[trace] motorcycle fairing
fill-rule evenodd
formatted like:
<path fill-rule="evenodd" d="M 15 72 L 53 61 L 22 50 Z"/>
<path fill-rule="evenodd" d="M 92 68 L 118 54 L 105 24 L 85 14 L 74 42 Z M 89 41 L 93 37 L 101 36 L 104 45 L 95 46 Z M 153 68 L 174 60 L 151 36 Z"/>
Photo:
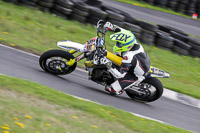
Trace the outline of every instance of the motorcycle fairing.
<path fill-rule="evenodd" d="M 88 51 L 92 51 L 95 50 L 95 47 L 94 47 L 96 44 L 97 37 L 94 37 L 88 41 L 87 42 L 84 47 L 84 49 Z"/>

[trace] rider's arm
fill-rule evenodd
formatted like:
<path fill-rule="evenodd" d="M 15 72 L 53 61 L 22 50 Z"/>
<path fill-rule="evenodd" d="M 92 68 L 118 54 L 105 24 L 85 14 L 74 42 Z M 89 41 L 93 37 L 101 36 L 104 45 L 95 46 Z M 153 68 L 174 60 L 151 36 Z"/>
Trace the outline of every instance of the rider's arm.
<path fill-rule="evenodd" d="M 113 31 L 115 32 L 119 32 L 123 30 L 126 30 L 118 26 L 113 24 Z"/>
<path fill-rule="evenodd" d="M 122 63 L 121 68 L 120 66 L 120 71 L 119 71 L 115 68 L 110 68 L 109 71 L 115 78 L 120 79 L 118 78 L 123 78 L 127 73 L 129 69 L 131 66 L 131 64 L 129 63 Z"/>
<path fill-rule="evenodd" d="M 106 22 L 104 26 L 105 28 L 109 28 L 107 29 L 115 32 L 119 32 L 123 30 L 126 30 L 116 25 L 109 22 Z"/>

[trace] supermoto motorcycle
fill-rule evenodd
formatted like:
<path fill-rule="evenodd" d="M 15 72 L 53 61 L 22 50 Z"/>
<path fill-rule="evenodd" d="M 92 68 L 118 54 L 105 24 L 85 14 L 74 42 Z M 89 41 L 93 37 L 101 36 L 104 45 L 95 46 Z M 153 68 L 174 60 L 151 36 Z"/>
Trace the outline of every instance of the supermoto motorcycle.
<path fill-rule="evenodd" d="M 69 74 L 75 70 L 77 64 L 80 60 L 85 59 L 85 68 L 87 72 L 88 70 L 89 79 L 95 82 L 104 86 L 109 85 L 116 80 L 114 76 L 108 71 L 108 66 L 112 67 L 119 68 L 122 62 L 122 58 L 108 51 L 105 52 L 106 48 L 105 41 L 105 36 L 108 28 L 104 28 L 104 22 L 100 20 L 97 24 L 97 36 L 91 39 L 84 44 L 85 45 L 81 44 L 67 40 L 65 41 L 59 41 L 57 44 L 58 47 L 65 49 L 66 50 L 51 50 L 47 51 L 40 56 L 39 63 L 42 69 L 49 73 L 58 75 Z M 145 79 L 137 86 L 132 86 L 125 90 L 126 94 L 131 98 L 138 101 L 145 102 L 151 102 L 156 100 L 160 98 L 163 92 L 163 86 L 161 82 L 156 77 L 165 78 L 169 78 L 170 74 L 164 71 L 157 68 L 151 66 L 150 70 Z M 81 53 L 75 56 L 74 57 L 75 53 Z"/>

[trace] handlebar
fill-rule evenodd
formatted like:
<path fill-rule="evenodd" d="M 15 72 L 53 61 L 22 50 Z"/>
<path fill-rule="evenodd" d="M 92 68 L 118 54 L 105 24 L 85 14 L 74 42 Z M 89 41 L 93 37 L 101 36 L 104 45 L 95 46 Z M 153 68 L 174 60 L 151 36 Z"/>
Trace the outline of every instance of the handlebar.
<path fill-rule="evenodd" d="M 105 22 L 103 20 L 99 20 L 97 24 L 97 35 L 100 40 L 103 40 L 103 45 L 102 43 L 100 47 L 105 46 L 106 49 L 105 42 L 105 37 L 106 33 L 108 30 L 108 29 L 104 27 Z"/>
<path fill-rule="evenodd" d="M 100 37 L 99 33 L 101 33 L 102 36 L 102 34 L 105 35 L 108 30 L 108 29 L 104 27 L 105 22 L 103 20 L 99 20 L 97 24 L 97 33 L 98 37 Z"/>
<path fill-rule="evenodd" d="M 104 27 L 105 23 L 103 20 L 99 20 L 97 24 L 97 31 L 98 41 L 98 45 L 96 46 L 98 61 L 98 65 L 100 62 L 100 58 L 103 58 L 101 57 L 105 55 L 102 55 L 102 52 L 104 45 L 106 50 L 105 41 L 105 37 L 106 33 L 108 30 L 108 29 Z M 103 40 L 103 44 L 102 42 Z"/>

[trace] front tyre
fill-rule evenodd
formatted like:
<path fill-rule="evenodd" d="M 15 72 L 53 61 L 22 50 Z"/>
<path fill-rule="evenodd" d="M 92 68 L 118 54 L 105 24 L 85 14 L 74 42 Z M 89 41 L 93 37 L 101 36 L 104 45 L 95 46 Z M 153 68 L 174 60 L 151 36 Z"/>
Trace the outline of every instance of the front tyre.
<path fill-rule="evenodd" d="M 154 101 L 158 99 L 162 96 L 163 92 L 163 87 L 162 83 L 158 79 L 154 77 L 149 77 L 151 78 L 148 78 L 141 82 L 140 87 L 141 88 L 137 89 L 137 94 L 135 91 L 131 89 L 127 89 L 125 90 L 128 96 L 133 99 L 136 100 L 144 102 L 150 102 Z"/>
<path fill-rule="evenodd" d="M 59 50 L 50 50 L 48 51 L 47 51 L 40 56 L 39 63 L 41 67 L 41 68 L 47 72 L 58 75 L 68 74 L 74 71 L 77 65 L 76 61 L 72 66 L 68 66 L 66 63 L 71 59 L 74 59 L 74 56 L 68 52 L 67 51 Z"/>

